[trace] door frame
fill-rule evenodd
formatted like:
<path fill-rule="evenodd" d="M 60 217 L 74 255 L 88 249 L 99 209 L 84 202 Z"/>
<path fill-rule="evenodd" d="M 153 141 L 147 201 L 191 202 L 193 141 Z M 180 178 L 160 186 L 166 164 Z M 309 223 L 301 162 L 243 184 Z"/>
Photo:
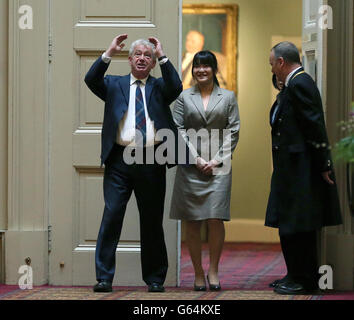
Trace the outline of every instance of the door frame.
<path fill-rule="evenodd" d="M 327 98 L 327 123 L 329 138 L 332 143 L 332 145 L 341 138 L 340 131 L 336 125 L 339 121 L 348 119 L 350 108 L 350 103 L 353 98 L 353 39 L 353 15 L 354 11 L 353 0 L 344 0 L 340 1 L 332 0 L 328 0 L 328 4 L 333 8 L 333 29 L 327 31 L 328 38 L 326 47 L 328 58 L 326 67 L 328 75 L 326 92 Z M 334 289 L 341 290 L 353 290 L 354 286 L 354 219 L 349 210 L 346 188 L 346 170 L 344 164 L 336 164 L 336 170 L 337 182 L 342 212 L 343 224 L 339 226 L 326 228 L 323 233 L 325 243 L 323 250 L 322 263 L 332 266 L 333 270 Z"/>
<path fill-rule="evenodd" d="M 49 23 L 48 19 L 49 5 L 47 0 L 45 3 L 34 0 L 27 0 L 25 4 L 32 8 L 33 16 L 33 29 L 20 29 L 19 24 L 20 15 L 19 10 L 23 2 L 19 0 L 8 1 L 8 101 L 7 105 L 8 113 L 7 133 L 8 155 L 7 175 L 8 179 L 7 192 L 7 228 L 5 232 L 5 258 L 6 284 L 18 284 L 19 275 L 18 271 L 20 266 L 24 265 L 27 257 L 31 258 L 33 271 L 33 285 L 40 285 L 48 282 L 48 180 L 49 131 L 48 124 L 48 70 L 49 66 L 48 55 L 48 34 Z"/>

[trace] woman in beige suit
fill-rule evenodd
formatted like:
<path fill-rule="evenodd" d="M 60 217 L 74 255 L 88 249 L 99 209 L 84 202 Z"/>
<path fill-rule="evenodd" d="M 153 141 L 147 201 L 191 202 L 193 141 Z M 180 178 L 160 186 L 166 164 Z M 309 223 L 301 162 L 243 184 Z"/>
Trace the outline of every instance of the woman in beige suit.
<path fill-rule="evenodd" d="M 195 274 L 194 291 L 206 291 L 205 273 L 202 266 L 201 249 L 202 245 L 200 233 L 202 222 L 207 220 L 210 264 L 207 276 L 210 290 L 220 290 L 221 288 L 218 276 L 218 267 L 225 236 L 224 221 L 230 220 L 231 166 L 231 155 L 235 148 L 238 141 L 240 124 L 237 101 L 233 92 L 219 87 L 217 77 L 217 61 L 215 55 L 209 51 L 200 51 L 194 57 L 193 61 L 192 74 L 197 84 L 181 93 L 176 102 L 173 113 L 174 119 L 188 145 L 195 164 L 178 166 L 176 176 L 171 206 L 170 218 L 186 220 L 186 241 L 194 268 Z"/>

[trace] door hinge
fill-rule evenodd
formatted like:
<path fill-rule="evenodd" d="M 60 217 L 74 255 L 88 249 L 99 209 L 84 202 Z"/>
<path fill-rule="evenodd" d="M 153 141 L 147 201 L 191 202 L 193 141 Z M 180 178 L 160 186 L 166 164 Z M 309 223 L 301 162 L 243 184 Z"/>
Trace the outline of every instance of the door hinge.
<path fill-rule="evenodd" d="M 51 63 L 53 59 L 53 44 L 52 37 L 53 36 L 49 35 L 48 42 L 48 57 L 49 63 Z"/>
<path fill-rule="evenodd" d="M 52 227 L 50 224 L 48 227 L 48 252 L 51 252 L 52 248 Z"/>

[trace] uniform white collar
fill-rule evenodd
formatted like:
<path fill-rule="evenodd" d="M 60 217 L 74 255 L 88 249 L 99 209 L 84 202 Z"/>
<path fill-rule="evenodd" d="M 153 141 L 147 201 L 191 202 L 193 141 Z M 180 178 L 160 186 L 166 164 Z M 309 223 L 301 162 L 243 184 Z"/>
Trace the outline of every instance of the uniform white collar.
<path fill-rule="evenodd" d="M 288 75 L 285 82 L 285 86 L 288 87 L 289 82 L 292 76 L 295 72 L 301 68 L 303 67 L 301 66 L 295 69 L 290 73 Z"/>

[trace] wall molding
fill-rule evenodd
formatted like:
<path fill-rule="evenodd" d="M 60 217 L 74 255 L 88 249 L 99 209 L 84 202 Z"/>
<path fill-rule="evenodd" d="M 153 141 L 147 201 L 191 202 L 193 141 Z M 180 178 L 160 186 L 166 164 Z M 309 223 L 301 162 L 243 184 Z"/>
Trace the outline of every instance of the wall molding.
<path fill-rule="evenodd" d="M 7 216 L 7 230 L 4 235 L 5 241 L 5 262 L 6 284 L 17 283 L 19 277 L 18 270 L 19 266 L 23 265 L 25 257 L 32 257 L 36 264 L 36 274 L 34 274 L 34 284 L 44 284 L 48 279 L 48 241 L 47 237 L 48 223 L 48 141 L 49 137 L 48 114 L 48 72 L 49 58 L 48 53 L 49 43 L 49 21 L 48 17 L 49 7 L 49 2 L 44 5 L 34 0 L 28 0 L 26 4 L 32 7 L 34 12 L 33 29 L 21 30 L 18 23 L 20 16 L 19 11 L 22 1 L 18 0 L 9 1 L 8 14 L 8 114 L 8 174 L 7 199 L 8 203 Z"/>
<path fill-rule="evenodd" d="M 272 243 L 279 243 L 278 229 L 274 228 L 264 227 L 264 220 L 256 219 L 233 219 L 230 221 L 225 223 L 225 242 L 249 242 Z"/>

